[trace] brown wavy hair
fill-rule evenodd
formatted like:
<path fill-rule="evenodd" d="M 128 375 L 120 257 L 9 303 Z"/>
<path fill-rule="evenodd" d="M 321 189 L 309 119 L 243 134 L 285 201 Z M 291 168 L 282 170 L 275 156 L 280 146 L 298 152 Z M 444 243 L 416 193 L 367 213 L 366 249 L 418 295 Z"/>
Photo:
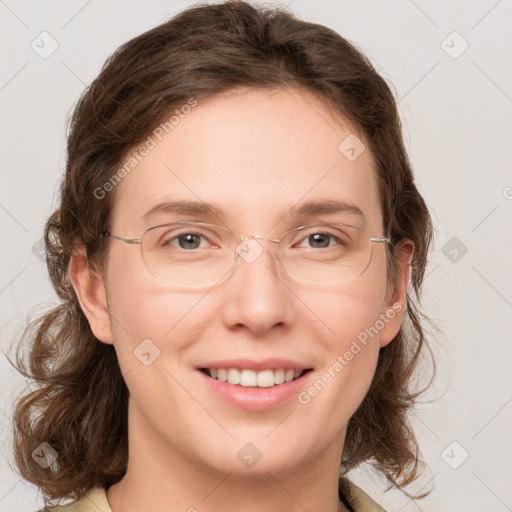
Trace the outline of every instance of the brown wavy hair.
<path fill-rule="evenodd" d="M 432 355 L 421 320 L 420 295 L 433 229 L 428 209 L 415 184 L 412 169 L 403 143 L 401 126 L 394 95 L 367 58 L 355 46 L 328 27 L 300 20 L 284 9 L 255 6 L 242 1 L 229 1 L 218 4 L 198 4 L 186 9 L 168 21 L 125 43 L 107 60 L 97 78 L 85 89 L 69 121 L 66 170 L 61 184 L 59 207 L 46 222 L 45 237 L 48 272 L 61 303 L 29 325 L 16 351 L 16 367 L 33 384 L 33 389 L 16 400 L 14 416 L 14 452 L 16 465 L 22 477 L 39 487 L 48 499 L 79 498 L 93 486 L 110 487 L 126 474 L 128 455 L 127 418 L 128 390 L 121 373 L 113 346 L 96 339 L 80 307 L 68 274 L 68 265 L 78 242 L 85 246 L 91 267 L 101 270 L 105 249 L 100 243 L 100 235 L 109 230 L 115 190 L 98 199 L 97 190 L 114 176 L 130 152 L 144 141 L 160 122 L 192 97 L 199 101 L 241 85 L 253 88 L 292 88 L 313 93 L 335 112 L 351 122 L 370 147 L 377 168 L 384 222 L 393 244 L 405 238 L 414 242 L 411 284 L 404 321 L 397 336 L 380 353 L 376 372 L 367 396 L 349 422 L 344 450 L 340 457 L 340 470 L 347 471 L 367 461 L 392 484 L 402 488 L 419 477 L 419 448 L 407 414 L 423 390 L 412 384 L 423 352 Z M 44 441 L 59 454 L 55 465 L 43 470 L 30 455 Z M 391 283 L 396 279 L 396 263 L 392 250 L 388 252 L 388 277 Z"/>

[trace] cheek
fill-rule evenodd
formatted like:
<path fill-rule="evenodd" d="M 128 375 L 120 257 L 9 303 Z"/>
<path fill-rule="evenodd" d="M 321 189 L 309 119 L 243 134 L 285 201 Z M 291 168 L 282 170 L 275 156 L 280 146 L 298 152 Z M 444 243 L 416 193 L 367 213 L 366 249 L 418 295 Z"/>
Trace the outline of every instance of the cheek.
<path fill-rule="evenodd" d="M 200 338 L 203 326 L 198 320 L 198 310 L 201 305 L 200 296 L 189 294 L 178 294 L 153 288 L 149 289 L 130 287 L 126 284 L 110 292 L 109 301 L 113 319 L 114 345 L 121 370 L 132 397 L 140 410 L 144 410 L 147 417 L 160 417 L 162 413 L 161 408 L 164 404 L 171 405 L 174 411 L 190 408 L 190 398 L 181 389 L 175 378 L 188 370 L 186 357 L 189 347 Z"/>
<path fill-rule="evenodd" d="M 115 291 L 111 291 L 108 298 L 114 322 L 119 324 L 114 333 L 124 339 L 129 338 L 136 342 L 145 338 L 149 338 L 160 344 L 168 343 L 171 338 L 175 347 L 180 338 L 177 334 L 187 331 L 189 336 L 193 334 L 196 324 L 193 320 L 201 309 L 201 295 L 188 293 L 178 293 L 167 290 L 159 290 L 156 286 L 152 289 L 125 289 L 121 287 Z"/>
<path fill-rule="evenodd" d="M 375 295 L 371 296 L 361 293 L 341 294 L 324 295 L 323 308 L 316 311 L 334 332 L 325 329 L 325 334 L 316 340 L 317 351 L 322 352 L 321 363 L 307 387 L 300 392 L 297 398 L 303 415 L 302 425 L 312 432 L 318 432 L 318 425 L 321 425 L 322 434 L 327 438 L 337 435 L 348 423 L 350 419 L 362 402 L 367 393 L 372 381 L 378 360 L 379 348 L 378 335 L 371 337 L 367 332 L 380 316 L 380 304 Z"/>
<path fill-rule="evenodd" d="M 333 317 L 334 335 L 330 335 L 328 367 L 331 374 L 335 372 L 344 375 L 343 380 L 350 379 L 353 384 L 360 379 L 364 388 L 373 374 L 377 360 L 379 347 L 379 329 L 375 327 L 379 320 L 380 310 L 380 302 L 375 300 L 375 297 L 353 295 L 345 300 L 339 300 L 340 307 Z"/>
<path fill-rule="evenodd" d="M 318 318 L 323 321 L 326 330 L 329 334 L 328 338 L 332 349 L 339 351 L 347 350 L 354 340 L 362 343 L 371 341 L 378 345 L 378 333 L 382 327 L 379 319 L 382 312 L 386 294 L 386 281 L 380 276 L 369 273 L 357 281 L 357 286 L 351 286 L 339 291 L 321 292 L 316 296 L 315 305 L 315 312 Z"/>
<path fill-rule="evenodd" d="M 171 291 L 160 281 L 149 274 L 135 253 L 124 257 L 113 256 L 109 263 L 106 287 L 115 347 L 121 367 L 128 369 L 133 365 L 138 352 L 148 348 L 157 354 L 171 351 L 175 353 L 181 350 L 194 338 L 195 330 L 199 331 L 199 322 L 194 321 L 201 308 L 201 299 L 204 294 Z"/>
<path fill-rule="evenodd" d="M 368 274 L 358 281 L 358 286 L 341 292 L 317 294 L 315 312 L 320 319 L 324 334 L 319 340 L 326 353 L 318 376 L 322 382 L 331 388 L 329 395 L 333 407 L 339 407 L 339 397 L 343 397 L 345 412 L 355 410 L 368 390 L 376 368 L 380 346 L 379 341 L 379 334 L 385 323 L 381 320 L 382 306 L 386 291 L 386 280 Z M 323 383 L 317 383 L 316 388 L 322 388 Z"/>

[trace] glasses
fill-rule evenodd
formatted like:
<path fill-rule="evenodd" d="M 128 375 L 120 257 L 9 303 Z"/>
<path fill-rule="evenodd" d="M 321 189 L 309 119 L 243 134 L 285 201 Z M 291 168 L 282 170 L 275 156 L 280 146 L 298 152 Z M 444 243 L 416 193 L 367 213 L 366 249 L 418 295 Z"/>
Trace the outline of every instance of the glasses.
<path fill-rule="evenodd" d="M 257 260 L 264 250 L 262 241 L 272 242 L 274 257 L 281 271 L 294 280 L 322 285 L 343 283 L 361 275 L 370 265 L 374 243 L 385 244 L 390 242 L 390 238 L 373 238 L 361 228 L 349 225 L 328 223 L 304 225 L 287 231 L 278 239 L 267 239 L 257 235 L 241 237 L 225 227 L 213 224 L 186 221 L 170 223 L 149 228 L 145 231 L 140 239 L 129 239 L 106 233 L 102 236 L 129 244 L 140 244 L 142 257 L 149 271 L 156 276 L 174 285 L 192 288 L 212 286 L 226 279 L 241 261 L 250 264 Z"/>

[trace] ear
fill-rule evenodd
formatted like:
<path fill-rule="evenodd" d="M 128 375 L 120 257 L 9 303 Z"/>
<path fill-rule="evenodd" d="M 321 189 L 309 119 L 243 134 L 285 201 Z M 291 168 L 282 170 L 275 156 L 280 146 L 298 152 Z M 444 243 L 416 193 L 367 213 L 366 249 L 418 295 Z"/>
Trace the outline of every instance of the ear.
<path fill-rule="evenodd" d="M 92 271 L 89 266 L 85 246 L 77 248 L 71 259 L 69 269 L 71 282 L 79 301 L 82 310 L 88 320 L 91 330 L 96 338 L 105 343 L 113 344 L 113 337 L 110 320 L 107 307 L 106 293 L 103 278 Z"/>
<path fill-rule="evenodd" d="M 414 245 L 412 241 L 408 239 L 403 239 L 397 244 L 393 250 L 394 257 L 397 264 L 397 279 L 395 284 L 389 286 L 388 291 L 381 314 L 381 318 L 384 322 L 384 326 L 380 333 L 380 346 L 383 347 L 390 343 L 399 332 L 407 306 L 407 291 L 409 287 L 411 276 L 411 263 L 414 251 Z"/>

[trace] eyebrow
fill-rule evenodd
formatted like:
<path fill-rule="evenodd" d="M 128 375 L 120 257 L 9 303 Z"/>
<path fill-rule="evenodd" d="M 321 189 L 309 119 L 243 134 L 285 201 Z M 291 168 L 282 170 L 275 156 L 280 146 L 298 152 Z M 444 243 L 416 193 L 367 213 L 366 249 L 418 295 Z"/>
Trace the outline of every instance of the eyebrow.
<path fill-rule="evenodd" d="M 361 209 L 353 203 L 341 200 L 326 199 L 324 200 L 310 201 L 288 207 L 280 217 L 295 218 L 299 218 L 312 217 L 320 215 L 340 213 L 348 213 L 358 215 L 364 222 L 365 216 Z M 158 213 L 171 213 L 183 215 L 189 215 L 197 217 L 213 217 L 224 218 L 225 214 L 222 209 L 212 203 L 199 201 L 166 201 L 155 205 L 142 215 L 143 220 L 149 218 Z"/>
<path fill-rule="evenodd" d="M 347 201 L 326 199 L 328 200 L 310 201 L 291 207 L 286 215 L 286 216 L 299 217 L 307 217 L 325 214 L 344 213 L 350 213 L 359 216 L 364 220 L 365 218 L 364 214 L 360 208 L 356 205 Z"/>
<path fill-rule="evenodd" d="M 213 216 L 222 217 L 223 215 L 221 210 L 211 203 L 194 201 L 166 201 L 155 205 L 142 215 L 143 220 L 151 217 L 158 213 L 172 213 L 186 215 L 210 217 L 215 217 Z"/>

